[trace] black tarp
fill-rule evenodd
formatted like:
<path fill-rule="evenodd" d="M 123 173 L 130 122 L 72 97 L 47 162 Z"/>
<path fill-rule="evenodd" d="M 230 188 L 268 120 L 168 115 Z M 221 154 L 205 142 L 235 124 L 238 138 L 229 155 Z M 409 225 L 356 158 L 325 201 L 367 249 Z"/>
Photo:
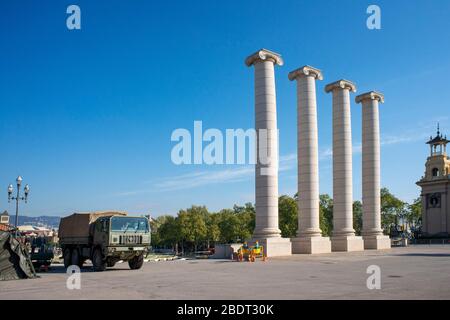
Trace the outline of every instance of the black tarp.
<path fill-rule="evenodd" d="M 28 252 L 25 246 L 21 244 L 18 240 L 14 238 L 10 232 L 6 232 L 0 231 L 0 280 L 11 280 L 37 277 L 29 256 Z"/>

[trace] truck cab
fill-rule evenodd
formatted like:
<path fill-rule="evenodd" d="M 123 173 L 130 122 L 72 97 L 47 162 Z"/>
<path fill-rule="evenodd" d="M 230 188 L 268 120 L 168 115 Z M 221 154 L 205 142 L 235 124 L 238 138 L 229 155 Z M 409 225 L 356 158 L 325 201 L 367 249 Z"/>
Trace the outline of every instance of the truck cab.
<path fill-rule="evenodd" d="M 64 262 L 65 266 L 74 265 L 82 266 L 86 259 L 91 259 L 95 271 L 102 271 L 109 267 L 113 266 L 120 260 L 127 261 L 131 269 L 138 269 L 142 267 L 144 256 L 148 251 L 150 246 L 150 225 L 147 217 L 129 216 L 125 214 L 101 214 L 97 213 L 88 218 L 82 214 L 75 214 L 66 218 L 67 222 L 62 222 L 60 226 L 62 233 L 60 243 L 63 250 Z"/>
<path fill-rule="evenodd" d="M 114 266 L 119 260 L 130 261 L 135 257 L 139 256 L 138 260 L 141 259 L 141 253 L 146 253 L 150 245 L 150 227 L 147 219 L 143 217 L 113 216 L 111 217 L 102 217 L 96 221 L 93 234 L 93 245 L 102 248 L 103 255 L 107 257 L 106 262 L 108 267 Z M 130 265 L 131 269 L 135 269 Z"/>

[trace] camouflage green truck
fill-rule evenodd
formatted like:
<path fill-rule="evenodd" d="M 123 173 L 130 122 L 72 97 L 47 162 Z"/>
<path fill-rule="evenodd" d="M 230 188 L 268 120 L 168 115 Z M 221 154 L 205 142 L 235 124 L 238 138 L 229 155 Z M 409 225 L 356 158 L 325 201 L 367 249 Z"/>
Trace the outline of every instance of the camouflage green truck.
<path fill-rule="evenodd" d="M 144 217 L 129 216 L 125 213 L 121 212 L 95 212 L 91 213 L 75 213 L 69 216 L 62 218 L 59 227 L 59 242 L 63 253 L 64 265 L 66 268 L 71 265 L 76 265 L 81 268 L 88 258 L 92 261 L 94 271 L 103 271 L 108 267 L 113 267 L 119 260 L 128 261 L 130 269 L 139 269 L 143 266 L 144 256 L 148 251 L 150 246 L 150 225 L 148 219 Z"/>

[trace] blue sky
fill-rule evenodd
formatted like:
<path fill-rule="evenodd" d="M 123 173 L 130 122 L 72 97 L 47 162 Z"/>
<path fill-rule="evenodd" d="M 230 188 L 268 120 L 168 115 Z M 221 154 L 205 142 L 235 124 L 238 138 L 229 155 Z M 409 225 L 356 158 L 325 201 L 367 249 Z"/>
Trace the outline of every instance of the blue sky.
<path fill-rule="evenodd" d="M 355 81 L 359 93 L 377 89 L 385 94 L 386 103 L 380 107 L 382 150 L 382 185 L 404 200 L 410 201 L 421 193 L 415 183 L 423 173 L 428 150 L 424 142 L 435 130 L 439 120 L 443 132 L 450 134 L 449 104 L 450 44 L 450 2 L 445 0 L 421 1 L 154 1 L 36 1 L 8 0 L 0 3 L 0 143 L 2 147 L 0 181 L 4 186 L 4 195 L 0 199 L 0 208 L 14 212 L 13 205 L 7 203 L 6 188 L 20 173 L 32 189 L 29 203 L 22 206 L 22 213 L 29 215 L 65 215 L 75 211 L 118 209 L 135 213 L 172 214 L 193 204 L 205 205 L 213 211 L 254 200 L 253 168 L 240 165 L 174 165 L 169 157 L 174 143 L 170 141 L 172 130 L 179 128 L 193 129 L 194 120 L 201 120 L 205 129 L 250 128 L 254 126 L 253 93 L 253 70 L 244 65 L 245 57 L 262 47 L 281 53 L 286 64 L 276 69 L 278 116 L 280 135 L 280 195 L 296 193 L 296 100 L 295 85 L 287 79 L 287 73 L 307 63 L 323 70 L 324 80 L 317 83 L 321 193 L 332 193 L 331 140 L 331 96 L 322 90 L 327 83 L 343 78 Z M 361 117 L 360 106 L 352 103 L 352 122 L 354 149 L 354 198 L 361 197 Z M 75 3 L 81 7 L 81 30 L 70 31 L 66 27 L 66 7 Z M 368 30 L 366 9 L 372 3 L 381 7 L 382 30 Z"/>

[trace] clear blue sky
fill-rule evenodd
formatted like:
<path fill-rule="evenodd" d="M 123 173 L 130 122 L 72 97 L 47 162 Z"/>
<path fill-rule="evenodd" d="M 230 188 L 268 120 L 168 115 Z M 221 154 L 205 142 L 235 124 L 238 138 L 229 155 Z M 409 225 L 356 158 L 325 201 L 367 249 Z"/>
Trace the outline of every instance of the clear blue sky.
<path fill-rule="evenodd" d="M 288 72 L 307 63 L 324 71 L 324 81 L 318 82 L 318 103 L 321 193 L 332 193 L 331 142 L 331 96 L 323 92 L 325 84 L 343 78 L 355 81 L 359 93 L 375 89 L 385 93 L 386 102 L 380 109 L 382 144 L 382 185 L 408 202 L 420 194 L 415 182 L 422 176 L 427 153 L 426 138 L 435 133 L 436 122 L 440 121 L 443 132 L 450 135 L 449 103 L 450 45 L 450 1 L 421 1 L 163 1 L 38 1 L 6 0 L 0 2 L 0 142 L 2 153 L 0 159 L 1 210 L 15 211 L 7 201 L 6 188 L 20 173 L 32 188 L 30 202 L 22 207 L 22 213 L 29 215 L 64 215 L 79 210 L 120 209 L 135 213 L 174 214 L 180 209 L 197 203 L 214 210 L 254 201 L 253 170 L 245 166 L 177 166 L 171 163 L 170 152 L 174 144 L 169 138 L 175 128 L 193 129 L 193 120 L 202 120 L 204 128 L 251 128 L 254 124 L 253 95 L 253 70 L 244 65 L 245 57 L 262 47 L 281 53 L 286 64 L 276 70 L 281 165 L 279 192 L 293 195 L 296 191 L 296 102 L 295 85 L 287 79 Z M 358 150 L 361 139 L 361 106 L 352 104 L 352 122 L 354 147 L 354 198 L 361 197 L 361 156 Z M 382 12 L 382 30 L 366 29 L 366 8 L 371 4 L 380 5 Z M 66 27 L 66 9 L 71 3 L 81 6 L 81 30 L 69 31 Z"/>

